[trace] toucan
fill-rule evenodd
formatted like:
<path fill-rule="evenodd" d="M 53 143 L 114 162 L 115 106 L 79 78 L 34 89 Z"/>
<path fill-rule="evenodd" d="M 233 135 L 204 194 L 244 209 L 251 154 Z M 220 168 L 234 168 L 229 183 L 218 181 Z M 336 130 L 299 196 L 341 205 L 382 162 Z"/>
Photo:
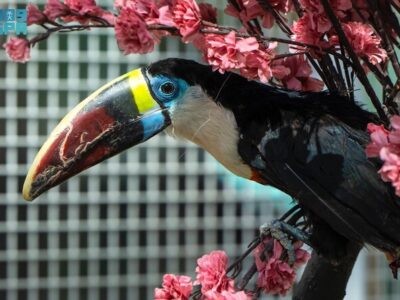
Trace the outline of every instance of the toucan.
<path fill-rule="evenodd" d="M 368 122 L 377 122 L 377 117 L 346 97 L 328 91 L 316 92 L 300 92 L 276 87 L 249 80 L 231 72 L 220 73 L 205 65 L 189 60 L 172 58 L 153 63 L 148 66 L 127 73 L 100 88 L 70 111 L 53 131 L 38 153 L 28 173 L 23 188 L 24 199 L 31 200 L 74 175 L 124 150 L 147 140 L 165 129 L 172 136 L 186 139 L 195 143 L 206 150 L 228 169 L 238 176 L 277 188 L 291 196 L 297 201 L 305 218 L 310 225 L 310 242 L 316 251 L 328 258 L 337 259 L 345 254 L 349 242 L 369 245 L 398 258 L 400 242 L 400 201 L 389 184 L 382 181 L 378 173 L 382 162 L 366 157 L 365 146 L 370 142 L 366 129 Z"/>

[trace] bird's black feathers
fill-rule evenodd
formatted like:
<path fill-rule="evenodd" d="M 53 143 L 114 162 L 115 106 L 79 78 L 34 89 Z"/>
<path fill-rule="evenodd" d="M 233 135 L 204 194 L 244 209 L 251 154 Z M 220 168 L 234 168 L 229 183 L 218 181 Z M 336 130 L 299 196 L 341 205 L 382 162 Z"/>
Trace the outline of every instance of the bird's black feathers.
<path fill-rule="evenodd" d="M 365 129 L 368 122 L 374 121 L 378 121 L 375 115 L 367 112 L 346 98 L 325 91 L 321 92 L 299 92 L 291 90 L 282 89 L 248 80 L 234 73 L 228 72 L 222 74 L 217 71 L 213 72 L 210 66 L 203 65 L 190 60 L 172 58 L 170 59 L 162 60 L 150 65 L 147 70 L 151 75 L 160 74 L 172 76 L 183 79 L 190 85 L 200 85 L 210 97 L 234 112 L 240 129 L 246 128 L 249 122 L 255 121 L 268 121 L 272 127 L 280 124 L 282 120 L 280 111 L 285 110 L 300 114 L 312 116 L 318 116 L 324 114 L 331 114 L 352 127 L 359 129 Z"/>
<path fill-rule="evenodd" d="M 365 147 L 370 140 L 365 128 L 369 122 L 377 122 L 375 115 L 364 110 L 347 98 L 325 92 L 314 93 L 285 90 L 248 80 L 236 74 L 212 72 L 211 68 L 191 61 L 176 59 L 169 59 L 151 65 L 148 70 L 151 74 L 161 73 L 185 79 L 190 85 L 200 85 L 209 96 L 226 108 L 232 110 L 236 119 L 240 137 L 238 147 L 238 151 L 244 161 L 260 174 L 268 184 L 274 186 L 295 198 L 310 215 L 316 229 L 314 234 L 335 237 L 342 236 L 350 240 L 370 244 L 382 250 L 395 253 L 400 245 L 400 213 L 399 200 L 394 194 L 391 186 L 382 181 L 378 173 L 379 162 L 368 159 L 365 154 Z M 343 238 L 337 238 L 336 245 L 343 244 Z"/>

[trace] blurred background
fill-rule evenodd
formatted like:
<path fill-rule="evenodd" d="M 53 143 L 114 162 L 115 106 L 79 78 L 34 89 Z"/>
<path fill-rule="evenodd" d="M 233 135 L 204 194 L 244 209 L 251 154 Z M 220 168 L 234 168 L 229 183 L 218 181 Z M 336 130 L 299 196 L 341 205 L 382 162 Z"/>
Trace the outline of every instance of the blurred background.
<path fill-rule="evenodd" d="M 164 273 L 193 275 L 198 257 L 212 250 L 224 249 L 232 259 L 241 254 L 257 232 L 260 225 L 273 219 L 291 206 L 290 198 L 273 189 L 239 179 L 225 170 L 209 155 L 195 145 L 173 139 L 165 135 L 157 136 L 143 145 L 108 160 L 44 194 L 32 203 L 25 202 L 21 195 L 22 184 L 29 166 L 42 143 L 61 118 L 82 99 L 105 83 L 130 70 L 160 59 L 171 57 L 189 58 L 201 61 L 196 50 L 173 39 L 166 39 L 152 54 L 123 56 L 117 47 L 112 29 L 53 36 L 33 49 L 31 62 L 17 65 L 7 59 L 4 50 L 0 48 L 0 300 L 119 299 L 139 300 L 152 299 L 154 287 L 160 286 Z M 371 249 L 364 250 L 353 273 L 346 298 L 351 300 L 400 299 L 400 284 L 392 278 L 383 256 Z M 26 7 L 27 1 L 2 1 L 0 7 Z M 221 21 L 228 25 L 232 20 L 224 20 L 222 13 L 226 1 L 209 1 L 218 7 Z M 105 7 L 112 7 L 112 0 L 97 1 Z M 29 27 L 29 33 L 34 34 L 38 28 Z M 45 0 L 31 2 L 44 5 Z M 6 40 L 0 35 L 0 44 Z M 262 299 L 278 299 L 270 296 Z"/>

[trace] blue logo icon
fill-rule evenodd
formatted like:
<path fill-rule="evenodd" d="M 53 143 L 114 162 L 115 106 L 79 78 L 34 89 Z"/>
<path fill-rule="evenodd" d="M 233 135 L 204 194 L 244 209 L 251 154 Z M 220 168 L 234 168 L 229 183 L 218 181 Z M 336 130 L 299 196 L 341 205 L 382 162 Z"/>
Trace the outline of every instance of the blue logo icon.
<path fill-rule="evenodd" d="M 27 35 L 27 9 L 12 9 L 8 8 L 6 9 L 0 9 L 0 35 L 7 35 L 11 34 L 20 35 Z"/>

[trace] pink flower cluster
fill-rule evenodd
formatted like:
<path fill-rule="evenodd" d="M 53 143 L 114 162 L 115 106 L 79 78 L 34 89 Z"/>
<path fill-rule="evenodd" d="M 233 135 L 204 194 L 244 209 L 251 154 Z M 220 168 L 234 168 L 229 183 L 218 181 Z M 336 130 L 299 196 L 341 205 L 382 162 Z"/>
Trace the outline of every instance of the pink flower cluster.
<path fill-rule="evenodd" d="M 114 27 L 117 44 L 125 55 L 135 53 L 144 54 L 153 51 L 156 43 L 164 36 L 179 33 L 185 43 L 191 42 L 202 52 L 205 60 L 216 70 L 222 73 L 226 71 L 239 71 L 241 75 L 249 79 L 267 82 L 273 77 L 286 88 L 307 91 L 320 91 L 323 87 L 322 82 L 311 77 L 312 69 L 302 55 L 288 57 L 274 61 L 276 43 L 266 44 L 254 37 L 248 37 L 241 31 L 232 30 L 228 32 L 225 28 L 222 32 L 216 26 L 216 9 L 208 3 L 198 3 L 194 0 L 114 0 L 114 6 L 118 14 L 115 16 L 97 5 L 95 0 L 47 0 L 44 11 L 40 11 L 36 5 L 28 4 L 28 24 L 51 24 L 60 19 L 65 22 L 78 22 L 85 25 L 105 22 Z M 329 0 L 332 8 L 342 23 L 343 29 L 356 54 L 374 64 L 381 63 L 387 59 L 387 53 L 381 46 L 381 41 L 370 25 L 354 21 L 355 16 L 353 4 L 359 9 L 366 9 L 361 0 Z M 303 10 L 303 15 L 292 27 L 292 39 L 298 42 L 332 48 L 339 45 L 339 40 L 319 0 L 298 0 Z M 225 12 L 240 19 L 246 28 L 255 18 L 261 18 L 263 27 L 270 28 L 273 24 L 273 17 L 268 11 L 261 7 L 257 0 L 237 0 L 238 7 L 228 4 Z M 15 61 L 24 62 L 30 58 L 30 42 L 22 39 L 13 39 L 4 45 L 9 56 Z M 293 10 L 294 6 L 291 0 L 266 0 L 278 13 L 285 14 Z"/>
<path fill-rule="evenodd" d="M 200 32 L 201 22 L 206 16 L 210 20 L 209 14 L 204 13 L 205 9 L 198 6 L 194 0 L 184 1 L 177 0 L 176 4 L 173 10 L 174 21 L 182 36 L 184 42 L 192 41 L 196 47 L 203 51 L 204 58 L 213 68 L 213 70 L 218 70 L 222 73 L 233 70 L 240 70 L 240 74 L 250 79 L 255 79 L 267 82 L 272 76 L 272 71 L 270 65 L 271 61 L 274 56 L 273 47 L 268 48 L 262 45 L 253 37 L 245 38 L 239 37 L 234 30 L 225 35 L 224 34 L 210 33 L 204 34 Z M 244 2 L 245 5 L 257 6 L 257 1 Z M 258 7 L 258 15 L 254 14 L 251 18 L 257 17 L 263 11 Z"/>
<path fill-rule="evenodd" d="M 349 22 L 342 25 L 345 34 L 347 38 L 350 42 L 353 49 L 357 55 L 367 58 L 369 62 L 375 65 L 384 61 L 387 59 L 387 53 L 381 46 L 381 39 L 375 35 L 374 31 L 370 25 L 357 22 Z M 335 35 L 331 37 L 330 42 L 335 45 L 339 45 L 339 38 Z"/>
<path fill-rule="evenodd" d="M 291 289 L 296 277 L 296 270 L 303 265 L 309 260 L 310 256 L 308 252 L 302 249 L 302 242 L 296 242 L 293 244 L 295 251 L 295 261 L 293 266 L 290 266 L 286 261 L 282 259 L 283 255 L 283 248 L 279 241 L 273 239 L 273 248 L 271 252 L 265 253 L 265 247 L 271 242 L 271 238 L 267 238 L 255 249 L 254 253 L 257 269 L 259 273 L 257 283 L 257 287 L 263 289 L 266 293 L 284 295 Z M 262 254 L 265 254 L 265 259 L 261 259 Z"/>
<path fill-rule="evenodd" d="M 163 278 L 162 288 L 156 288 L 154 292 L 154 300 L 188 300 L 192 292 L 193 286 L 191 278 L 188 276 L 176 276 L 172 274 L 165 274 Z"/>
<path fill-rule="evenodd" d="M 18 62 L 24 63 L 30 59 L 30 46 L 29 41 L 23 38 L 18 38 L 12 37 L 14 38 L 10 38 L 7 42 L 2 45 L 5 49 L 7 54 L 13 61 Z"/>
<path fill-rule="evenodd" d="M 59 17 L 65 22 L 79 22 L 82 24 L 97 23 L 99 18 L 106 20 L 109 24 L 113 24 L 114 15 L 98 6 L 94 0 L 65 0 L 65 2 L 61 2 L 60 0 L 48 0 L 46 4 L 43 12 L 35 5 L 31 3 L 27 5 L 27 25 L 42 25 L 48 22 L 55 22 Z M 15 62 L 27 62 L 30 58 L 30 50 L 31 44 L 27 39 L 21 38 L 10 38 L 3 46 L 6 50 L 7 55 Z"/>
<path fill-rule="evenodd" d="M 188 300 L 192 291 L 193 284 L 201 284 L 201 291 L 202 295 L 201 300 L 249 300 L 252 298 L 243 291 L 236 291 L 234 287 L 234 280 L 227 277 L 226 272 L 228 261 L 228 257 L 224 251 L 213 251 L 210 253 L 205 255 L 198 259 L 196 271 L 197 274 L 196 281 L 192 284 L 191 278 L 186 276 L 177 276 L 170 274 L 164 275 L 163 280 L 162 288 L 155 288 L 154 300 Z"/>
<path fill-rule="evenodd" d="M 206 61 L 212 66 L 214 70 L 218 70 L 222 73 L 229 70 L 239 69 L 242 75 L 250 79 L 259 79 L 264 82 L 267 82 L 272 76 L 272 71 L 270 66 L 271 60 L 274 56 L 274 54 L 271 48 L 262 47 L 254 37 L 244 38 L 237 37 L 236 32 L 232 31 L 228 35 L 210 34 L 205 35 L 205 51 L 204 56 Z"/>
<path fill-rule="evenodd" d="M 118 44 L 125 54 L 136 53 L 146 53 L 152 51 L 155 44 L 161 36 L 170 34 L 165 30 L 159 30 L 153 29 L 151 34 L 148 26 L 155 25 L 160 25 L 176 27 L 181 35 L 184 42 L 195 42 L 201 38 L 200 29 L 202 20 L 210 22 L 216 21 L 216 9 L 209 4 L 202 4 L 198 5 L 194 0 L 159 1 L 137 0 L 117 0 L 114 5 L 119 12 L 116 22 L 115 27 L 116 36 Z M 198 45 L 203 44 L 203 38 Z"/>
<path fill-rule="evenodd" d="M 135 9 L 129 6 L 122 8 L 120 13 L 115 23 L 115 33 L 118 45 L 125 55 L 132 53 L 139 53 L 144 54 L 153 51 L 155 42 L 149 31 L 147 29 L 146 24 L 143 20 L 140 15 L 138 15 Z"/>
<path fill-rule="evenodd" d="M 188 42 L 192 41 L 199 32 L 201 24 L 201 18 L 200 9 L 196 2 L 197 1 L 177 1 L 173 9 L 173 19 L 181 35 L 184 42 Z"/>
<path fill-rule="evenodd" d="M 368 124 L 368 132 L 370 133 L 371 143 L 366 148 L 366 153 L 368 157 L 378 157 L 384 162 L 379 172 L 383 180 L 387 182 L 391 182 L 395 189 L 396 195 L 400 196 L 400 116 L 395 115 L 391 119 L 391 130 L 385 129 L 383 125 L 377 125 L 372 123 Z"/>
<path fill-rule="evenodd" d="M 233 16 L 241 20 L 241 21 L 246 28 L 248 28 L 248 22 L 256 18 L 260 17 L 262 22 L 262 26 L 266 28 L 272 28 L 274 22 L 274 18 L 270 12 L 263 9 L 259 4 L 257 0 L 238 0 L 236 2 L 240 9 L 240 11 L 236 10 L 238 9 L 230 3 L 226 6 L 225 12 L 229 15 Z M 272 7 L 278 12 L 287 13 L 293 9 L 293 6 L 291 0 L 267 0 Z"/>
<path fill-rule="evenodd" d="M 89 16 L 99 17 L 106 20 L 110 20 L 113 25 L 113 15 L 109 12 L 103 9 L 96 4 L 95 0 L 64 0 L 64 4 L 71 10 L 71 13 L 64 16 L 63 21 L 67 23 L 76 21 L 82 24 L 87 24 L 94 21 L 93 19 L 86 17 Z"/>
<path fill-rule="evenodd" d="M 161 2 L 160 1 L 158 7 L 154 1 L 142 0 L 116 0 L 114 4 L 119 13 L 115 23 L 115 32 L 118 45 L 125 55 L 133 53 L 139 53 L 143 54 L 153 51 L 155 43 L 158 41 L 161 36 L 169 34 L 165 31 L 158 31 L 153 34 L 148 30 L 148 26 L 157 24 L 161 25 L 172 26 L 174 25 L 169 9 L 169 6 Z"/>
<path fill-rule="evenodd" d="M 114 23 L 114 15 L 110 12 L 104 9 L 97 5 L 95 0 L 65 0 L 62 2 L 59 0 L 48 0 L 45 6 L 43 13 L 46 17 L 43 23 L 34 23 L 37 24 L 43 24 L 48 17 L 49 20 L 54 21 L 58 18 L 62 18 L 63 21 L 67 23 L 70 22 L 78 22 L 85 25 L 91 23 L 95 23 L 99 21 L 95 18 L 101 18 L 112 24 Z M 29 22 L 29 12 L 28 14 L 28 24 Z"/>
<path fill-rule="evenodd" d="M 371 26 L 360 22 L 360 19 L 368 17 L 366 2 L 358 0 L 357 1 L 345 0 L 330 0 L 331 7 L 340 21 L 345 34 L 356 54 L 366 59 L 373 64 L 377 64 L 387 59 L 387 52 L 382 48 L 380 38 L 376 36 Z M 304 10 L 304 15 L 298 21 L 293 23 L 292 30 L 293 31 L 292 40 L 299 42 L 324 47 L 335 46 L 339 45 L 339 39 L 333 27 L 331 22 L 326 14 L 323 6 L 319 0 L 298 0 Z M 354 4 L 357 9 L 352 9 Z M 329 37 L 326 40 L 325 36 Z"/>
<path fill-rule="evenodd" d="M 292 30 L 294 34 L 291 39 L 299 42 L 321 46 L 326 46 L 323 40 L 323 35 L 332 29 L 332 24 L 326 14 L 323 6 L 319 0 L 298 0 L 304 10 L 304 14 L 298 21 L 293 24 Z M 346 16 L 346 12 L 352 8 L 352 4 L 351 0 L 330 0 L 331 7 L 339 18 L 341 19 Z"/>
<path fill-rule="evenodd" d="M 279 79 L 285 88 L 292 89 L 300 91 L 321 91 L 324 86 L 324 84 L 321 80 L 311 77 L 312 71 L 310 64 L 305 59 L 304 55 L 296 55 L 277 60 L 275 60 L 272 66 L 273 70 L 274 78 Z"/>

